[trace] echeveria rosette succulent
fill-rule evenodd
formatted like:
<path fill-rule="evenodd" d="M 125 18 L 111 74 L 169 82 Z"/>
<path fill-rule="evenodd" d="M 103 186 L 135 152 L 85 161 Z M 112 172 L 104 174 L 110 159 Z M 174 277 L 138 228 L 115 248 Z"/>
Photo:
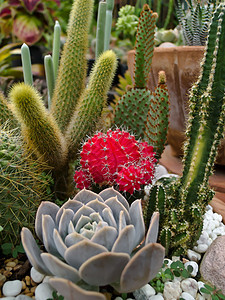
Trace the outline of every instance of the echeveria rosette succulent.
<path fill-rule="evenodd" d="M 68 200 L 61 208 L 51 202 L 42 202 L 38 209 L 35 224 L 36 233 L 44 245 L 47 252 L 42 253 L 36 243 L 31 233 L 27 228 L 23 228 L 21 233 L 22 243 L 31 264 L 40 272 L 47 275 L 53 275 L 49 282 L 55 288 L 68 300 L 73 299 L 85 300 L 90 299 L 105 299 L 103 295 L 94 291 L 98 287 L 110 284 L 119 292 L 131 292 L 143 286 L 155 277 L 163 263 L 165 250 L 157 241 L 159 218 L 159 213 L 154 213 L 146 236 L 142 212 L 141 200 L 135 200 L 130 206 L 125 198 L 116 190 L 110 187 L 97 194 L 91 191 L 84 189 L 77 194 L 72 200 Z M 87 291 L 80 287 L 85 284 L 91 286 L 93 291 Z"/>
<path fill-rule="evenodd" d="M 89 188 L 93 185 L 97 184 L 101 186 L 109 185 L 110 186 L 118 186 L 119 190 L 127 192 L 131 194 L 135 191 L 139 191 L 143 185 L 150 184 L 154 175 L 156 159 L 153 151 L 153 147 L 144 142 L 137 141 L 134 136 L 126 131 L 118 129 L 114 130 L 109 129 L 106 133 L 99 132 L 89 139 L 84 143 L 80 154 L 81 158 L 80 162 L 81 166 L 81 169 L 76 171 L 74 177 L 77 188 L 81 189 L 85 188 Z"/>

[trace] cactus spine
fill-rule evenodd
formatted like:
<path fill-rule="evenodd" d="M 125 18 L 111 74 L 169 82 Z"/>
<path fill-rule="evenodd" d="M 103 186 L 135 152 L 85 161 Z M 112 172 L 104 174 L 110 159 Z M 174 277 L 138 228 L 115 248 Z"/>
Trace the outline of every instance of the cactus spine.
<path fill-rule="evenodd" d="M 164 148 L 164 147 L 168 125 L 168 113 L 169 109 L 168 94 L 165 79 L 165 74 L 161 70 L 158 85 L 154 92 L 147 89 L 148 75 L 150 71 L 154 47 L 154 33 L 157 14 L 152 12 L 147 4 L 144 6 L 140 16 L 139 21 L 136 38 L 135 50 L 135 62 L 134 87 L 129 89 L 120 99 L 115 109 L 115 116 L 114 123 L 118 126 L 125 126 L 133 132 L 136 136 L 149 142 L 153 142 L 154 151 L 156 151 L 159 158 Z"/>
<path fill-rule="evenodd" d="M 46 192 L 50 187 L 50 176 L 45 174 L 44 170 L 49 169 L 39 161 L 33 160 L 29 154 L 23 152 L 22 141 L 15 132 L 15 130 L 12 131 L 6 130 L 0 127 L 0 203 L 1 205 L 0 220 L 3 230 L 0 234 L 0 244 L 7 242 L 9 242 L 15 245 L 19 242 L 21 228 L 26 224 L 27 224 L 31 230 L 34 226 L 36 210 L 39 205 L 41 200 L 50 200 L 52 196 Z"/>
<path fill-rule="evenodd" d="M 62 132 L 65 132 L 73 114 L 77 102 L 85 86 L 85 82 L 87 69 L 86 54 L 88 47 L 88 33 L 92 15 L 93 7 L 93 0 L 75 0 L 70 15 L 70 20 L 68 26 L 68 30 L 67 41 L 64 47 L 58 73 L 55 90 L 53 95 L 51 107 L 52 112 Z"/>
<path fill-rule="evenodd" d="M 196 84 L 194 84 L 190 93 L 190 110 L 187 133 L 188 140 L 185 145 L 185 153 L 183 161 L 184 168 L 182 177 L 178 181 L 167 184 L 169 179 L 160 180 L 157 184 L 163 184 L 167 195 L 165 199 L 166 207 L 161 219 L 161 242 L 166 243 L 165 246 L 169 253 L 183 253 L 196 242 L 201 232 L 203 224 L 203 216 L 206 206 L 213 197 L 213 192 L 209 187 L 208 180 L 213 171 L 217 148 L 221 140 L 225 123 L 225 67 L 223 63 L 225 52 L 224 48 L 225 38 L 225 4 L 221 3 L 217 8 L 211 22 L 206 51 L 201 67 L 201 74 Z M 148 203 L 145 207 L 151 206 L 151 198 L 156 196 L 152 187 Z"/>

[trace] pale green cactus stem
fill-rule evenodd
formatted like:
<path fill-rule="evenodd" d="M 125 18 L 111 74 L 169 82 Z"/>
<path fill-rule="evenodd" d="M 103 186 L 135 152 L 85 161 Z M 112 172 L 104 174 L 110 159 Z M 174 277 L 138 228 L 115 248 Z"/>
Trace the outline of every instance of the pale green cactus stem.
<path fill-rule="evenodd" d="M 106 0 L 107 5 L 106 10 L 106 14 L 105 29 L 104 46 L 104 51 L 108 50 L 109 49 L 111 33 L 112 21 L 112 17 L 114 6 L 114 0 Z"/>
<path fill-rule="evenodd" d="M 48 107 L 50 110 L 52 95 L 53 95 L 55 80 L 55 76 L 53 62 L 51 55 L 46 55 L 44 59 L 45 72 L 47 85 L 48 93 Z"/>
<path fill-rule="evenodd" d="M 33 78 L 31 64 L 31 60 L 29 47 L 24 43 L 21 48 L 21 55 L 24 78 L 24 81 L 26 84 L 33 85 Z"/>
<path fill-rule="evenodd" d="M 57 77 L 59 63 L 60 49 L 60 43 L 61 27 L 58 21 L 55 22 L 54 31 L 53 44 L 52 57 L 53 63 L 54 75 L 55 81 Z"/>
<path fill-rule="evenodd" d="M 105 31 L 106 14 L 106 10 L 107 4 L 105 1 L 101 1 L 99 2 L 98 11 L 97 23 L 96 42 L 96 50 L 95 55 L 96 59 L 98 58 L 100 54 L 104 51 L 104 47 Z"/>

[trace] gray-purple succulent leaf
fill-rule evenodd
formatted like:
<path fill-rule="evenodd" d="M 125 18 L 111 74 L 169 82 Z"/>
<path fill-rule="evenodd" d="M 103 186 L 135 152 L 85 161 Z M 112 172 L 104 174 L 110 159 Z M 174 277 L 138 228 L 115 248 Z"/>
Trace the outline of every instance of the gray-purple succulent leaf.
<path fill-rule="evenodd" d="M 29 259 L 33 265 L 43 274 L 51 274 L 58 277 L 62 276 L 65 279 L 56 282 L 58 286 L 68 285 L 68 280 L 72 281 L 80 285 L 80 282 L 84 282 L 89 285 L 94 286 L 99 286 L 110 284 L 120 292 L 129 292 L 141 287 L 149 282 L 149 278 L 153 278 L 162 265 L 164 256 L 164 248 L 156 242 L 158 230 L 159 217 L 158 213 L 154 214 L 152 221 L 145 240 L 145 229 L 141 204 L 141 200 L 134 201 L 130 207 L 125 198 L 112 188 L 109 188 L 102 191 L 99 195 L 85 189 L 79 192 L 72 200 L 68 200 L 61 208 L 49 202 L 42 203 L 37 212 L 36 229 L 44 244 L 45 248 L 49 253 L 42 254 L 38 248 L 34 246 L 35 242 L 30 232 L 25 229 L 22 232 L 22 240 Z M 85 297 L 79 299 L 93 299 L 89 297 L 96 297 L 96 293 L 93 295 L 84 293 Z M 81 294 L 81 289 L 76 288 L 76 295 Z M 74 286 L 69 284 L 70 288 L 74 289 Z"/>
<path fill-rule="evenodd" d="M 42 215 L 47 215 L 51 216 L 54 221 L 59 210 L 59 207 L 55 204 L 51 202 L 46 201 L 42 201 L 38 209 L 36 214 L 35 225 L 35 230 L 38 237 L 41 241 L 43 241 L 42 230 Z"/>
<path fill-rule="evenodd" d="M 49 281 L 50 285 L 58 291 L 65 299 L 70 300 L 75 300 L 79 299 L 86 300 L 106 300 L 106 298 L 104 295 L 94 291 L 87 291 L 81 288 L 77 285 L 66 279 L 60 278 L 50 278 Z"/>
<path fill-rule="evenodd" d="M 148 231 L 146 235 L 145 243 L 146 245 L 150 243 L 155 243 L 157 242 L 159 227 L 159 212 L 154 212 L 151 218 L 150 225 Z"/>
<path fill-rule="evenodd" d="M 21 233 L 21 240 L 25 251 L 28 258 L 30 262 L 35 268 L 37 270 L 41 273 L 44 274 L 48 275 L 52 275 L 52 274 L 45 264 L 41 257 L 41 252 L 31 232 L 28 228 L 23 227 Z"/>

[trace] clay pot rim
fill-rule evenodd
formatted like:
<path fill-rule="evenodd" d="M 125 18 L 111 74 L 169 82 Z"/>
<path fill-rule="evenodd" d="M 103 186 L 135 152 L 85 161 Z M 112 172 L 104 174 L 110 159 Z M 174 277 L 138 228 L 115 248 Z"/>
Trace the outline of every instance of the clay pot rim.
<path fill-rule="evenodd" d="M 173 52 L 191 52 L 189 51 L 196 52 L 201 52 L 205 50 L 205 46 L 174 46 L 172 47 L 156 47 L 154 48 L 154 52 L 160 52 L 164 53 Z M 132 53 L 135 52 L 135 49 L 128 51 L 128 53 Z"/>

